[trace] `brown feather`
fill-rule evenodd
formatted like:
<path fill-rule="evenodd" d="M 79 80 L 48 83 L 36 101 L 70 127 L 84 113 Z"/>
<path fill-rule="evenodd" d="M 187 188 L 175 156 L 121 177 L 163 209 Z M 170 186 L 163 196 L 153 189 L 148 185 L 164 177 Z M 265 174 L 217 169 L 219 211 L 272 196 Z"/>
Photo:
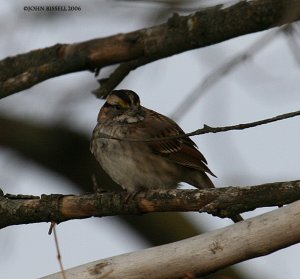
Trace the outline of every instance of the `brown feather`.
<path fill-rule="evenodd" d="M 205 162 L 202 158 L 204 158 L 204 157 L 199 150 L 194 147 L 192 149 L 189 145 L 182 144 L 181 149 L 180 151 L 172 153 L 168 158 L 173 161 L 177 163 L 186 167 L 194 169 L 199 171 L 206 172 L 216 177 L 207 166 Z"/>
<path fill-rule="evenodd" d="M 129 192 L 133 193 L 142 189 L 163 189 L 176 188 L 180 182 L 185 182 L 200 189 L 207 188 L 213 188 L 214 184 L 206 173 L 214 175 L 207 166 L 206 160 L 193 141 L 188 137 L 147 142 L 132 142 L 111 140 L 101 138 L 102 133 L 107 134 L 114 137 L 143 139 L 169 137 L 179 135 L 184 135 L 183 131 L 174 121 L 167 117 L 141 106 L 139 98 L 137 94 L 130 90 L 118 90 L 111 92 L 107 98 L 107 101 L 101 109 L 99 114 L 97 126 L 95 128 L 91 144 L 91 150 L 103 168 L 115 182 L 119 184 Z M 235 221 L 239 221 L 243 219 L 238 215 L 231 218 Z"/>
<path fill-rule="evenodd" d="M 183 138 L 173 139 L 159 141 L 148 142 L 151 151 L 162 156 L 175 163 L 197 171 L 206 172 L 214 176 L 215 176 L 210 170 L 207 166 L 207 162 L 205 158 L 201 152 L 197 149 L 197 145 L 188 137 Z M 176 135 L 183 135 L 184 131 L 171 119 L 165 116 L 151 110 L 144 108 L 146 110 L 147 116 L 141 125 L 139 131 L 143 136 L 145 138 L 153 138 L 168 137 Z"/>

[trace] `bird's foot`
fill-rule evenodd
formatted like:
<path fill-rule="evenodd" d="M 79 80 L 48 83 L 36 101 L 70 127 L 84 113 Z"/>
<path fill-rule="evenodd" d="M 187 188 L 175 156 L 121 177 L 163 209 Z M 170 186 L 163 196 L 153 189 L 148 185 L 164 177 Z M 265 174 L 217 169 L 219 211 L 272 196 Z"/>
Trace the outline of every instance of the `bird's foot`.
<path fill-rule="evenodd" d="M 125 198 L 125 203 L 127 203 L 127 204 L 134 200 L 139 193 L 143 192 L 143 190 L 139 189 L 141 190 L 137 190 L 132 192 L 127 192 L 127 194 Z"/>

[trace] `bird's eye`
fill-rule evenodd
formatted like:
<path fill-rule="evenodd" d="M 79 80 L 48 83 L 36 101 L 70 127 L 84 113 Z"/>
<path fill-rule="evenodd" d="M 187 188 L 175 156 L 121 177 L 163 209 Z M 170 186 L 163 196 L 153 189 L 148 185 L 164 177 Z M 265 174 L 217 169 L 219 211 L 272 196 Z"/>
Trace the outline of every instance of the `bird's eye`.
<path fill-rule="evenodd" d="M 115 105 L 115 109 L 117 110 L 121 110 L 122 107 L 119 105 Z"/>

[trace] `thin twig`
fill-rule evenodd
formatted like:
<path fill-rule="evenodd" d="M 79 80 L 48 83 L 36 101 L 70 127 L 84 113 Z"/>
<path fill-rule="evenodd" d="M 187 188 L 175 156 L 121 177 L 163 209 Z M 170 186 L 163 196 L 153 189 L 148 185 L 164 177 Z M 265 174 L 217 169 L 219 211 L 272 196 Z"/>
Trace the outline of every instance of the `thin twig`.
<path fill-rule="evenodd" d="M 127 75 L 132 71 L 139 67 L 149 63 L 158 59 L 157 57 L 153 57 L 149 58 L 142 58 L 127 62 L 120 64 L 111 75 L 107 78 L 99 79 L 98 81 L 101 87 L 91 92 L 99 98 L 106 98 L 109 93 L 119 84 L 120 84 Z"/>
<path fill-rule="evenodd" d="M 290 25 L 289 28 L 286 28 L 285 33 L 287 37 L 287 42 L 292 54 L 294 57 L 298 65 L 299 67 L 300 65 L 300 48 L 299 43 L 296 39 L 296 36 L 299 36 L 299 32 L 296 25 Z"/>
<path fill-rule="evenodd" d="M 300 116 L 300 111 L 296 111 L 292 112 L 283 114 L 273 117 L 253 122 L 248 123 L 229 126 L 221 127 L 211 127 L 207 125 L 204 125 L 204 127 L 200 129 L 198 129 L 192 132 L 166 137 L 150 138 L 146 139 L 124 138 L 115 137 L 102 133 L 98 134 L 100 138 L 110 139 L 123 141 L 142 142 L 164 141 L 166 140 L 182 138 L 199 135 L 211 133 L 215 133 L 224 132 L 232 130 L 241 130 L 258 126 L 263 125 L 274 122 L 298 116 Z"/>
<path fill-rule="evenodd" d="M 57 252 L 57 257 L 60 267 L 63 278 L 63 279 L 67 279 L 63 266 L 61 255 L 59 247 L 58 239 L 56 229 L 56 223 L 53 223 L 52 229 L 54 234 L 55 243 Z"/>
<path fill-rule="evenodd" d="M 227 266 L 257 257 L 265 256 L 278 250 L 283 249 L 300 242 L 300 236 L 299 232 L 300 224 L 300 201 L 284 207 L 244 221 L 237 224 L 192 237 L 187 239 L 140 251 L 125 254 L 96 261 L 70 269 L 66 272 L 73 278 L 104 278 L 108 279 L 131 278 L 144 278 L 153 279 L 180 278 L 192 271 L 206 278 L 208 274 L 213 273 Z M 54 274 L 46 277 L 43 279 L 54 279 L 58 277 Z"/>
<path fill-rule="evenodd" d="M 198 87 L 189 94 L 186 97 L 182 103 L 176 107 L 171 115 L 171 119 L 177 120 L 181 118 L 196 102 L 205 92 L 233 70 L 242 63 L 251 58 L 273 40 L 278 34 L 282 32 L 282 28 L 272 30 L 252 44 L 248 49 L 230 59 L 207 75 L 202 81 Z"/>

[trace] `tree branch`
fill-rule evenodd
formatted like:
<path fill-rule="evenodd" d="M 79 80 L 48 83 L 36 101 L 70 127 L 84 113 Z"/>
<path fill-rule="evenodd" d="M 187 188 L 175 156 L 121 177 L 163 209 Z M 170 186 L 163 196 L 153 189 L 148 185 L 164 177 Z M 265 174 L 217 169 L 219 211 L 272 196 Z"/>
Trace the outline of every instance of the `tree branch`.
<path fill-rule="evenodd" d="M 74 44 L 59 44 L 43 49 L 36 50 L 0 61 L 0 99 L 12 94 L 28 88 L 47 79 L 69 73 L 86 70 L 93 70 L 105 66 L 137 59 L 158 59 L 170 56 L 181 52 L 214 44 L 239 36 L 268 29 L 277 26 L 292 22 L 300 19 L 299 0 L 257 0 L 253 1 L 242 1 L 226 8 L 218 6 L 197 12 L 188 16 L 180 16 L 176 14 L 163 24 L 124 34 L 120 34 L 109 37 L 92 40 Z"/>
<path fill-rule="evenodd" d="M 24 119 L 14 119 L 2 116 L 0 116 L 0 146 L 6 149 L 12 149 L 14 153 L 26 160 L 28 160 L 62 177 L 73 184 L 82 193 L 93 192 L 92 174 L 95 174 L 97 182 L 93 184 L 110 191 L 114 191 L 122 189 L 110 179 L 89 151 L 89 138 L 79 133 L 62 126 L 48 125 L 44 126 Z M 199 228 L 197 228 L 181 214 L 175 214 L 162 213 L 156 214 L 146 215 L 142 218 L 133 215 L 119 216 L 116 219 L 129 227 L 144 239 L 153 245 L 158 245 L 193 236 L 199 233 Z M 154 224 L 156 228 L 156 234 L 151 229 Z M 41 185 L 41 194 L 45 186 Z"/>
<path fill-rule="evenodd" d="M 229 131 L 234 130 L 241 130 L 258 126 L 263 125 L 282 120 L 295 117 L 300 115 L 300 111 L 293 111 L 295 112 L 290 112 L 273 117 L 257 121 L 247 123 L 228 126 L 220 127 L 211 127 L 206 125 L 202 128 L 189 133 L 180 134 L 166 137 L 162 137 L 143 139 L 129 138 L 125 138 L 115 137 L 102 133 L 98 133 L 99 137 L 107 139 L 119 140 L 121 141 L 144 142 L 162 141 L 166 140 L 182 138 L 186 137 L 199 135 L 211 133 L 216 133 Z"/>
<path fill-rule="evenodd" d="M 152 279 L 187 278 L 187 274 L 196 272 L 198 276 L 205 275 L 214 272 L 227 266 L 253 258 L 269 254 L 275 251 L 300 242 L 300 201 L 273 211 L 224 228 L 180 241 L 165 245 L 125 254 L 93 262 L 67 270 L 66 274 L 68 278 L 92 279 L 101 278 L 113 279 L 118 278 L 139 279 L 143 278 Z M 44 277 L 43 279 L 56 279 L 61 278 L 59 273 Z"/>
<path fill-rule="evenodd" d="M 290 24 L 283 27 L 273 30 L 264 35 L 252 44 L 246 48 L 240 53 L 236 54 L 226 62 L 220 65 L 206 76 L 197 87 L 198 88 L 187 94 L 185 98 L 178 106 L 173 109 L 173 113 L 171 113 L 171 117 L 173 120 L 177 120 L 181 118 L 197 101 L 207 90 L 227 75 L 237 67 L 248 60 L 251 60 L 259 51 L 265 47 L 280 34 L 284 32 L 288 29 L 287 26 L 292 26 Z"/>
<path fill-rule="evenodd" d="M 55 222 L 59 223 L 72 219 L 77 219 L 88 218 L 93 216 L 97 217 L 119 215 L 132 215 L 149 213 L 154 212 L 187 211 L 195 211 L 206 212 L 223 218 L 228 217 L 260 207 L 273 206 L 281 206 L 300 199 L 300 180 L 295 181 L 270 183 L 256 186 L 242 187 L 231 187 L 197 190 L 167 190 L 143 192 L 128 201 L 128 196 L 127 192 L 111 192 L 80 195 L 43 195 L 40 197 L 24 195 L 8 195 L 0 196 L 0 229 L 12 225 L 42 222 Z"/>
<path fill-rule="evenodd" d="M 124 78 L 132 71 L 141 66 L 157 60 L 155 57 L 151 57 L 153 58 L 143 58 L 134 60 L 120 64 L 115 70 L 108 78 L 100 79 L 98 81 L 100 85 L 99 88 L 93 91 L 93 94 L 97 96 L 98 97 L 104 98 L 120 83 L 121 83 Z"/>

